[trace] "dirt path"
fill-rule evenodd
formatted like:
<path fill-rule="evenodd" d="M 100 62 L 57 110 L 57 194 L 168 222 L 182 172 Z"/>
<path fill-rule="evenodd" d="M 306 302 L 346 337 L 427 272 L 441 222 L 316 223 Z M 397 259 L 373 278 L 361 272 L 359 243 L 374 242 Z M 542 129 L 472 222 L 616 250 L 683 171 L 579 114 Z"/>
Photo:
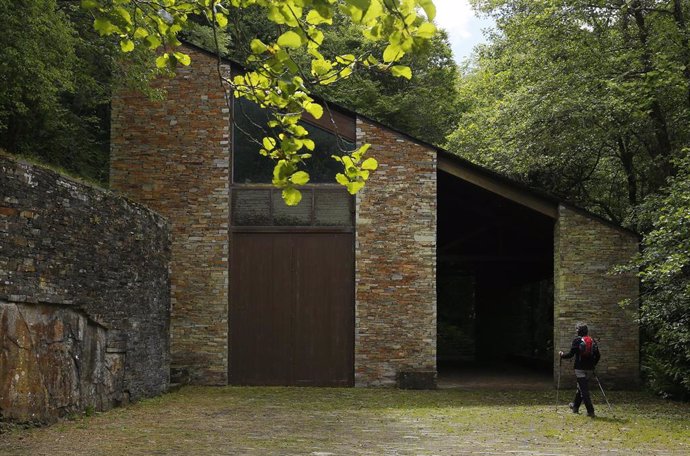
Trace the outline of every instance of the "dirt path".
<path fill-rule="evenodd" d="M 0 455 L 314 455 L 463 455 L 467 454 L 532 455 L 614 454 L 623 455 L 690 455 L 690 406 L 661 401 L 641 393 L 611 393 L 617 417 L 609 416 L 600 406 L 600 418 L 593 421 L 570 413 L 564 404 L 556 411 L 553 391 L 474 391 L 452 390 L 416 392 L 391 390 L 285 388 L 191 388 L 95 416 L 61 422 L 48 428 L 14 431 L 0 435 Z"/>

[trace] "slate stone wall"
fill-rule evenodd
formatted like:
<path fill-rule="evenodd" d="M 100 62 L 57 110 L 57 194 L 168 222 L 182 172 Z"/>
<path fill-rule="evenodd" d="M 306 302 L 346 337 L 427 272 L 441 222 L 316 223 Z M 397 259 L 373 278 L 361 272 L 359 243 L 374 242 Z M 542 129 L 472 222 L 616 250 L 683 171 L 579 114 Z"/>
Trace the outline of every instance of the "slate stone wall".
<path fill-rule="evenodd" d="M 169 246 L 169 227 L 164 218 L 144 207 L 97 188 L 82 184 L 48 170 L 0 155 L 0 301 L 2 305 L 3 343 L 11 345 L 31 333 L 36 350 L 43 343 L 59 342 L 50 350 L 65 350 L 59 358 L 66 361 L 60 369 L 91 369 L 89 362 L 76 360 L 72 354 L 85 353 L 90 340 L 99 340 L 100 352 L 90 350 L 94 357 L 106 360 L 105 352 L 125 354 L 121 390 L 102 402 L 123 401 L 156 395 L 167 390 L 169 374 L 169 321 L 170 295 L 168 278 Z M 8 373 L 13 368 L 5 356 L 0 372 Z M 23 368 L 15 374 L 30 376 L 35 374 L 33 368 Z M 73 404 L 86 406 L 88 401 L 72 396 Z M 45 366 L 53 357 L 40 355 L 39 363 Z M 17 386 L 15 376 L 1 380 L 10 383 L 9 388 Z M 74 372 L 75 383 L 83 383 L 86 377 Z M 82 331 L 85 325 L 93 327 L 92 333 Z M 86 386 L 76 388 L 86 395 Z M 14 338 L 8 336 L 10 330 L 17 334 Z"/>
<path fill-rule="evenodd" d="M 357 118 L 357 143 L 372 143 L 369 154 L 378 160 L 379 168 L 363 190 L 357 196 L 356 243 L 355 382 L 357 386 L 390 386 L 397 382 L 404 387 L 432 387 L 436 377 L 436 261 L 437 155 L 435 150 L 411 141 L 408 137 L 394 132 L 366 119 Z"/>
<path fill-rule="evenodd" d="M 638 237 L 632 233 L 610 225 L 576 210 L 560 205 L 554 236 L 554 336 L 555 344 L 554 375 L 555 379 L 559 369 L 558 350 L 567 351 L 576 334 L 575 327 L 578 322 L 588 323 L 591 336 L 597 340 L 602 356 L 597 372 L 606 387 L 615 388 L 637 387 L 640 381 L 639 362 L 639 329 L 636 320 L 638 313 L 639 282 L 634 273 L 616 275 L 610 273 L 613 267 L 628 262 L 638 251 Z M 573 384 L 571 364 L 564 361 L 562 376 L 565 381 Z M 624 309 L 618 304 L 627 298 L 632 302 Z"/>
<path fill-rule="evenodd" d="M 176 78 L 158 80 L 158 87 L 166 90 L 167 98 L 162 101 L 152 101 L 140 93 L 119 91 L 112 96 L 111 187 L 167 217 L 172 226 L 172 259 L 170 268 L 172 289 L 171 343 L 173 381 L 207 384 L 226 384 L 228 364 L 228 300 L 230 129 L 230 114 L 218 76 L 215 58 L 193 48 L 186 48 L 192 59 L 191 66 L 178 68 Z"/>

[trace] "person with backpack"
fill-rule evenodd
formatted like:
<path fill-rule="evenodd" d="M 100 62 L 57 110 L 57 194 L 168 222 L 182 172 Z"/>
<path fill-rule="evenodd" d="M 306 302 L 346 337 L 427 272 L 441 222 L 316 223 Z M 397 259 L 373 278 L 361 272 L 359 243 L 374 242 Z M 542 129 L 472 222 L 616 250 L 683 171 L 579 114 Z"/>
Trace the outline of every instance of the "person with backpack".
<path fill-rule="evenodd" d="M 581 323 L 577 325 L 577 336 L 573 341 L 569 352 L 564 354 L 563 350 L 559 352 L 560 357 L 564 359 L 569 359 L 575 356 L 574 368 L 577 384 L 577 389 L 574 400 L 569 406 L 574 413 L 579 413 L 579 407 L 584 402 L 587 412 L 587 416 L 594 418 L 595 414 L 594 408 L 590 397 L 588 384 L 589 378 L 593 376 L 595 367 L 601 357 L 599 351 L 596 341 L 588 335 L 588 325 Z"/>

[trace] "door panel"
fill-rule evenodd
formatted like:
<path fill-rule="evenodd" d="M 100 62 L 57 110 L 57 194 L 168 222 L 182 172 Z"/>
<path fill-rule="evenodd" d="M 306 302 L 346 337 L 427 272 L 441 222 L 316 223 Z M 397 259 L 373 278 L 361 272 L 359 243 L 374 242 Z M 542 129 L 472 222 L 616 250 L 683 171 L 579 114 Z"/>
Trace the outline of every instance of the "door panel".
<path fill-rule="evenodd" d="M 351 233 L 234 233 L 232 245 L 230 320 L 230 383 L 258 385 L 303 385 L 344 386 L 353 384 L 354 354 L 354 274 L 353 241 Z"/>

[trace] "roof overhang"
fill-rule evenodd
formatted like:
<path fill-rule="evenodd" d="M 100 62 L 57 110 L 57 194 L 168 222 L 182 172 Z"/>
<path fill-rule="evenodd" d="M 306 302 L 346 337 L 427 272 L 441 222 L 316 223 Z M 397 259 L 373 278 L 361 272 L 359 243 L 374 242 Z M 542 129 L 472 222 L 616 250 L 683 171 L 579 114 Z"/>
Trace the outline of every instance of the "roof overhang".
<path fill-rule="evenodd" d="M 438 160 L 438 169 L 495 194 L 547 216 L 555 220 L 558 218 L 558 201 L 541 195 L 531 189 L 525 188 L 497 174 L 472 164 L 450 153 L 439 151 Z"/>

